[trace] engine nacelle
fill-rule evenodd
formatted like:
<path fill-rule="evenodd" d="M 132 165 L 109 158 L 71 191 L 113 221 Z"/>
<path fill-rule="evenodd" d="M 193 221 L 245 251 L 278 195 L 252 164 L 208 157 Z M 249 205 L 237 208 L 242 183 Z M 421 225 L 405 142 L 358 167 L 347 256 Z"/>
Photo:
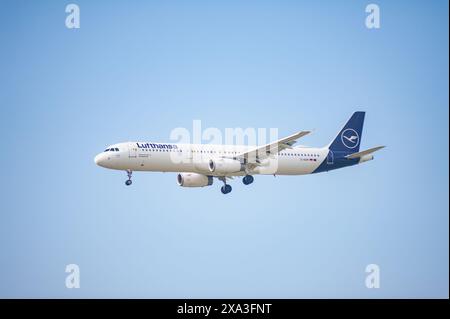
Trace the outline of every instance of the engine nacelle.
<path fill-rule="evenodd" d="M 242 171 L 244 171 L 245 168 L 243 164 L 239 161 L 231 159 L 222 159 L 212 160 L 212 158 L 209 162 L 208 167 L 209 165 L 209 170 L 211 173 L 220 174 L 227 174 L 234 173 Z"/>
<path fill-rule="evenodd" d="M 200 171 L 198 172 L 203 172 L 208 173 L 209 171 L 209 163 L 208 159 L 200 159 L 202 160 L 194 161 L 193 162 L 195 170 Z"/>
<path fill-rule="evenodd" d="M 367 154 L 367 155 L 362 156 L 359 161 L 359 163 L 361 163 L 375 159 L 373 158 L 375 157 L 371 154 Z"/>
<path fill-rule="evenodd" d="M 200 187 L 209 186 L 213 184 L 213 177 L 195 173 L 179 173 L 177 176 L 177 182 L 179 186 L 186 187 Z"/>

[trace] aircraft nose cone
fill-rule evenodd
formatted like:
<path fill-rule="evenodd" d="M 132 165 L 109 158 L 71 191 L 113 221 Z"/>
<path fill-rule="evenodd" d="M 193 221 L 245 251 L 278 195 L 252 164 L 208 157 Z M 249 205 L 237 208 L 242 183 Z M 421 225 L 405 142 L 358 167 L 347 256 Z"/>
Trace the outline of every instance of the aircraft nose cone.
<path fill-rule="evenodd" d="M 97 154 L 99 155 L 95 156 L 94 161 L 96 165 L 101 166 L 102 166 L 103 161 L 104 163 L 104 158 L 103 154 Z"/>

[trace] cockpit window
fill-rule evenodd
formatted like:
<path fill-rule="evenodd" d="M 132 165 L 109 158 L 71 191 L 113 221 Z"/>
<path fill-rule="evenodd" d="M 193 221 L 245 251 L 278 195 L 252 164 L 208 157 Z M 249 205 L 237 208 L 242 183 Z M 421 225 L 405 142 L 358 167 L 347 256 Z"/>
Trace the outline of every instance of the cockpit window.
<path fill-rule="evenodd" d="M 107 152 L 111 149 L 107 149 L 103 152 Z"/>
<path fill-rule="evenodd" d="M 116 149 L 114 150 L 118 152 L 120 150 L 118 148 L 114 148 Z"/>

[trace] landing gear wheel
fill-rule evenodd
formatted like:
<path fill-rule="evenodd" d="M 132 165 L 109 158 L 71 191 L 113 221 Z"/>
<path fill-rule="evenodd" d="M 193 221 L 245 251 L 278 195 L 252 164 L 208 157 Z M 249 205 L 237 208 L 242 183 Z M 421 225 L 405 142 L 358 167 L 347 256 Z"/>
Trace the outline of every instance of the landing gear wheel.
<path fill-rule="evenodd" d="M 223 194 L 227 194 L 231 192 L 232 191 L 232 187 L 230 185 L 226 184 L 225 185 L 221 187 L 221 191 Z"/>
<path fill-rule="evenodd" d="M 248 185 L 252 183 L 253 183 L 254 179 L 253 176 L 249 175 L 248 175 L 244 176 L 244 177 L 242 181 L 243 181 L 243 184 Z"/>
<path fill-rule="evenodd" d="M 132 178 L 132 171 L 128 169 L 127 171 L 128 181 L 127 179 L 125 183 L 128 187 L 129 186 L 132 184 L 131 176 Z"/>

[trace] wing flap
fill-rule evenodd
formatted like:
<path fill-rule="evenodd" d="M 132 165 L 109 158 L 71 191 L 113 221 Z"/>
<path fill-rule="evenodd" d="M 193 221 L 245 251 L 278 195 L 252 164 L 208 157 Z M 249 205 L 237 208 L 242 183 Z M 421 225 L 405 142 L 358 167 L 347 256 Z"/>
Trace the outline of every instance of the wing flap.
<path fill-rule="evenodd" d="M 258 163 L 260 158 L 264 158 L 269 156 L 272 154 L 276 154 L 281 151 L 288 148 L 290 149 L 295 142 L 300 138 L 312 132 L 310 131 L 301 131 L 296 133 L 289 136 L 268 144 L 261 146 L 256 147 L 248 151 L 237 155 L 236 158 L 243 158 L 249 163 Z"/>

